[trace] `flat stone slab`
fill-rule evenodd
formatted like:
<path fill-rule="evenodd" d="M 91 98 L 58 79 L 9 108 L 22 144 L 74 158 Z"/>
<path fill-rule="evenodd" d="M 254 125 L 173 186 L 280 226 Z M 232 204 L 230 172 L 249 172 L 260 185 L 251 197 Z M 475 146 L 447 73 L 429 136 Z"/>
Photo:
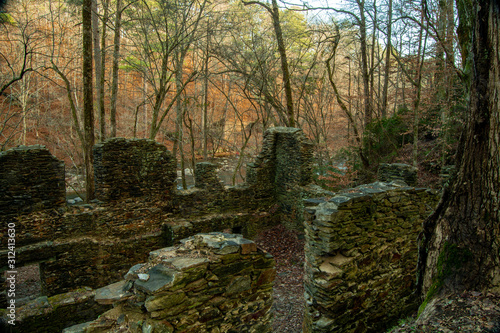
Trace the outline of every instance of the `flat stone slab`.
<path fill-rule="evenodd" d="M 238 234 L 233 234 L 218 232 L 210 232 L 212 233 L 199 234 L 180 241 L 184 246 L 190 248 L 209 248 L 214 254 L 223 255 L 241 252 L 245 254 L 257 251 L 257 248 L 254 242 L 250 240 L 244 239 L 242 235 Z"/>
<path fill-rule="evenodd" d="M 148 294 L 153 294 L 170 287 L 174 285 L 175 281 L 179 278 L 182 273 L 174 269 L 166 267 L 162 264 L 158 264 L 149 270 L 147 273 L 149 275 L 149 279 L 147 281 L 141 280 L 136 280 L 134 284 L 136 288 Z"/>
<path fill-rule="evenodd" d="M 95 300 L 97 303 L 106 305 L 116 303 L 114 302 L 120 301 L 133 296 L 133 293 L 129 291 L 132 286 L 132 282 L 125 280 L 123 280 L 118 282 L 104 287 L 97 290 L 96 289 Z"/>
<path fill-rule="evenodd" d="M 199 266 L 205 263 L 207 263 L 210 261 L 206 258 L 199 258 L 179 257 L 169 259 L 163 261 L 174 266 L 177 270 L 182 271 L 188 270 L 188 269 Z"/>
<path fill-rule="evenodd" d="M 83 323 L 72 326 L 69 327 L 62 330 L 62 333 L 84 333 L 86 332 L 86 328 L 90 327 L 90 324 L 93 322 L 91 321 L 89 322 Z"/>

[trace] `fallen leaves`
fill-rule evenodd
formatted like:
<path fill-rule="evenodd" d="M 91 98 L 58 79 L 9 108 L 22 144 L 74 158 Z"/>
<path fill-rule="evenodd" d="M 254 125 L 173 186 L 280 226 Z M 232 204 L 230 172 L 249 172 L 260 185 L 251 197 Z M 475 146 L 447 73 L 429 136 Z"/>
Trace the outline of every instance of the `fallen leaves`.
<path fill-rule="evenodd" d="M 259 234 L 254 241 L 259 248 L 268 252 L 274 256 L 276 267 L 277 275 L 274 286 L 274 302 L 273 306 L 274 310 L 273 329 L 274 332 L 302 332 L 302 325 L 304 308 L 305 304 L 304 297 L 303 277 L 304 271 L 304 239 L 302 234 L 296 231 L 288 230 L 280 224 Z"/>

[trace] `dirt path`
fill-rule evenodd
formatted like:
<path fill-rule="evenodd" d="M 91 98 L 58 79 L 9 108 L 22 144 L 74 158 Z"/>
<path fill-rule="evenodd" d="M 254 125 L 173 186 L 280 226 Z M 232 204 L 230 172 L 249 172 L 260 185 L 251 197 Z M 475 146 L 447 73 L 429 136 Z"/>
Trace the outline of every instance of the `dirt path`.
<path fill-rule="evenodd" d="M 260 248 L 272 254 L 275 258 L 277 274 L 274 287 L 274 311 L 273 332 L 291 332 L 298 333 L 302 332 L 303 311 L 305 306 L 303 281 L 304 267 L 304 240 L 302 235 L 294 231 L 287 230 L 284 226 L 279 225 L 258 235 L 255 241 Z"/>

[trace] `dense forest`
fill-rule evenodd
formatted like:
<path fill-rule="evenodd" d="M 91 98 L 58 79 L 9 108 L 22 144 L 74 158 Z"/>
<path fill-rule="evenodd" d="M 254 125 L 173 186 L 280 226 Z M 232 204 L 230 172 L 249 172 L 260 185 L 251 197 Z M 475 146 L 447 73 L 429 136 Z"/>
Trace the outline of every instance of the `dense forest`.
<path fill-rule="evenodd" d="M 9 0 L 0 15 L 0 151 L 19 145 L 42 144 L 67 163 L 67 169 L 82 172 L 88 144 L 116 136 L 154 139 L 166 145 L 177 157 L 183 174 L 197 160 L 208 160 L 218 156 L 233 156 L 238 171 L 259 151 L 263 130 L 275 126 L 301 127 L 315 145 L 318 182 L 333 188 L 353 178 L 368 180 L 381 162 L 404 162 L 418 166 L 425 185 L 441 184 L 437 176 L 452 162 L 464 122 L 468 96 L 469 77 L 467 41 L 471 23 L 467 1 L 437 0 L 384 0 L 302 1 L 139 0 Z"/>

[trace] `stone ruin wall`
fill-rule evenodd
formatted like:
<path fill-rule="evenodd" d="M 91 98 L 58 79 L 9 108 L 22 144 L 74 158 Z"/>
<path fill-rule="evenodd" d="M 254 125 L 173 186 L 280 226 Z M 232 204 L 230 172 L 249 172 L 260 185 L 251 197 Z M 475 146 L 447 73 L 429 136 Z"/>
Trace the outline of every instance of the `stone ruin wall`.
<path fill-rule="evenodd" d="M 62 332 L 86 331 L 95 332 L 185 332 L 271 332 L 272 287 L 276 272 L 272 256 L 257 249 L 256 244 L 238 235 L 214 232 L 207 234 L 200 234 L 181 240 L 179 245 L 150 252 L 148 262 L 133 266 L 128 272 L 123 280 L 97 290 L 94 298 L 98 303 L 106 305 L 113 304 L 113 308 L 100 316 L 95 321 L 68 328 Z"/>
<path fill-rule="evenodd" d="M 175 189 L 176 169 L 176 161 L 172 153 L 168 151 L 166 147 L 152 140 L 144 139 L 135 139 L 113 138 L 93 146 L 95 182 L 95 192 L 96 198 L 104 202 L 137 197 L 151 197 L 166 200 L 171 198 Z"/>
<path fill-rule="evenodd" d="M 383 332 L 398 319 L 408 315 L 419 306 L 419 300 L 414 297 L 417 259 L 417 237 L 424 219 L 432 212 L 438 201 L 438 194 L 434 191 L 404 186 L 394 183 L 374 183 L 341 192 L 329 200 L 308 200 L 305 226 L 306 240 L 305 250 L 306 254 L 305 272 L 306 308 L 304 324 L 304 332 Z"/>
<path fill-rule="evenodd" d="M 7 223 L 12 222 L 16 225 L 16 258 L 18 266 L 35 264 L 39 266 L 43 294 L 49 304 L 57 304 L 58 297 L 82 287 L 94 289 L 119 280 L 130 266 L 145 260 L 149 251 L 171 245 L 181 239 L 197 233 L 230 230 L 241 233 L 247 237 L 253 237 L 258 231 L 280 223 L 280 206 L 273 191 L 268 191 L 268 184 L 259 177 L 255 178 L 257 182 L 234 187 L 225 187 L 220 184 L 214 166 L 203 162 L 198 166 L 197 187 L 186 191 L 178 191 L 173 188 L 176 175 L 175 166 L 169 152 L 162 146 L 150 140 L 134 140 L 112 139 L 102 145 L 96 145 L 96 187 L 99 199 L 91 204 L 65 206 L 64 190 L 58 196 L 57 204 L 49 207 L 38 205 L 31 214 L 5 214 L 0 217 L 2 224 L 0 232 L 5 232 Z M 275 139 L 282 132 L 289 133 L 288 129 L 271 129 L 263 145 L 276 152 Z M 6 238 L 2 238 L 1 262 L 7 263 Z M 44 168 L 50 169 L 53 164 L 64 165 L 44 151 L 51 158 Z M 261 174 L 261 168 L 269 171 L 268 164 L 254 165 L 254 170 Z M 56 169 L 52 171 L 64 182 L 64 169 Z M 19 188 L 29 192 L 29 183 L 21 183 Z M 163 179 L 164 184 L 153 184 L 155 177 Z M 293 130 L 296 136 L 303 140 L 302 132 Z M 22 163 L 33 166 L 33 162 L 28 159 Z M 41 147 L 31 147 L 29 151 L 37 151 Z M 11 163 L 9 171 L 16 170 Z M 1 302 L 5 306 L 5 296 Z M 151 162 L 154 167 L 146 166 Z"/>
<path fill-rule="evenodd" d="M 64 163 L 55 158 L 44 146 L 36 145 L 34 146 L 20 146 L 4 152 L 0 152 L 0 213 L 3 215 L 7 214 L 28 213 L 35 210 L 48 209 L 63 205 L 66 201 L 65 197 L 66 193 Z"/>
<path fill-rule="evenodd" d="M 290 229 L 303 230 L 303 200 L 306 186 L 312 182 L 313 157 L 313 145 L 300 129 L 279 127 L 268 129 L 264 135 L 262 151 L 257 157 L 254 163 L 248 164 L 247 169 L 248 184 L 256 186 L 266 192 L 272 193 L 279 206 L 281 214 L 281 223 Z"/>
<path fill-rule="evenodd" d="M 166 150 L 153 142 L 142 159 L 138 150 L 150 140 L 130 140 L 136 151 L 132 154 L 123 148 L 127 141 L 119 138 L 112 141 L 127 157 L 107 157 L 105 146 L 95 148 L 101 160 L 97 173 L 107 164 L 110 168 L 107 178 L 101 175 L 98 187 L 105 188 L 100 198 L 109 201 L 77 206 L 60 205 L 65 195 L 60 193 L 50 210 L 46 204 L 34 204 L 32 214 L 2 214 L 2 233 L 6 222 L 15 222 L 18 262 L 23 264 L 36 263 L 40 265 L 44 296 L 20 310 L 26 316 L 21 319 L 28 329 L 37 322 L 46 325 L 53 321 L 62 327 L 94 316 L 110 304 L 97 305 L 93 298 L 95 289 L 120 280 L 130 266 L 146 260 L 149 251 L 174 244 L 179 240 L 196 234 L 230 229 L 251 237 L 259 230 L 282 222 L 290 228 L 300 228 L 305 220 L 307 240 L 306 287 L 309 295 L 305 322 L 306 332 L 326 332 L 334 327 L 341 332 L 351 332 L 355 326 L 360 332 L 373 331 L 374 323 L 383 320 L 374 313 L 394 319 L 402 308 L 408 309 L 413 306 L 409 296 L 413 282 L 416 259 L 416 234 L 421 220 L 434 206 L 438 196 L 425 190 L 391 187 L 374 189 L 367 187 L 326 200 L 303 200 L 306 196 L 315 197 L 314 191 L 307 193 L 311 175 L 312 148 L 302 132 L 295 129 L 276 128 L 266 131 L 262 150 L 255 162 L 248 165 L 248 183 L 238 187 L 223 187 L 216 176 L 213 165 L 203 163 L 197 166 L 197 188 L 181 192 L 173 189 L 175 166 Z M 167 178 L 166 186 L 158 185 L 151 191 L 146 191 L 155 174 Z M 85 318 L 72 318 L 57 311 L 87 313 Z M 153 161 L 159 170 L 148 168 L 137 161 Z M 139 188 L 132 181 L 138 175 L 147 178 Z M 129 181 L 120 182 L 120 171 L 128 175 Z M 133 164 L 128 171 L 126 165 L 119 166 L 114 160 Z M 64 165 L 50 157 L 48 165 Z M 64 179 L 64 173 L 59 170 L 54 179 Z M 6 251 L 0 251 L 0 260 L 6 262 Z M 385 285 L 398 286 L 393 290 L 383 290 Z M 295 151 L 301 153 L 294 157 L 289 154 Z M 368 237 L 370 232 L 378 237 Z M 112 191 L 115 185 L 120 191 Z"/>
<path fill-rule="evenodd" d="M 417 168 L 406 164 L 398 163 L 389 164 L 387 163 L 383 163 L 379 165 L 377 176 L 378 181 L 385 182 L 402 182 L 409 186 L 417 187 Z"/>

